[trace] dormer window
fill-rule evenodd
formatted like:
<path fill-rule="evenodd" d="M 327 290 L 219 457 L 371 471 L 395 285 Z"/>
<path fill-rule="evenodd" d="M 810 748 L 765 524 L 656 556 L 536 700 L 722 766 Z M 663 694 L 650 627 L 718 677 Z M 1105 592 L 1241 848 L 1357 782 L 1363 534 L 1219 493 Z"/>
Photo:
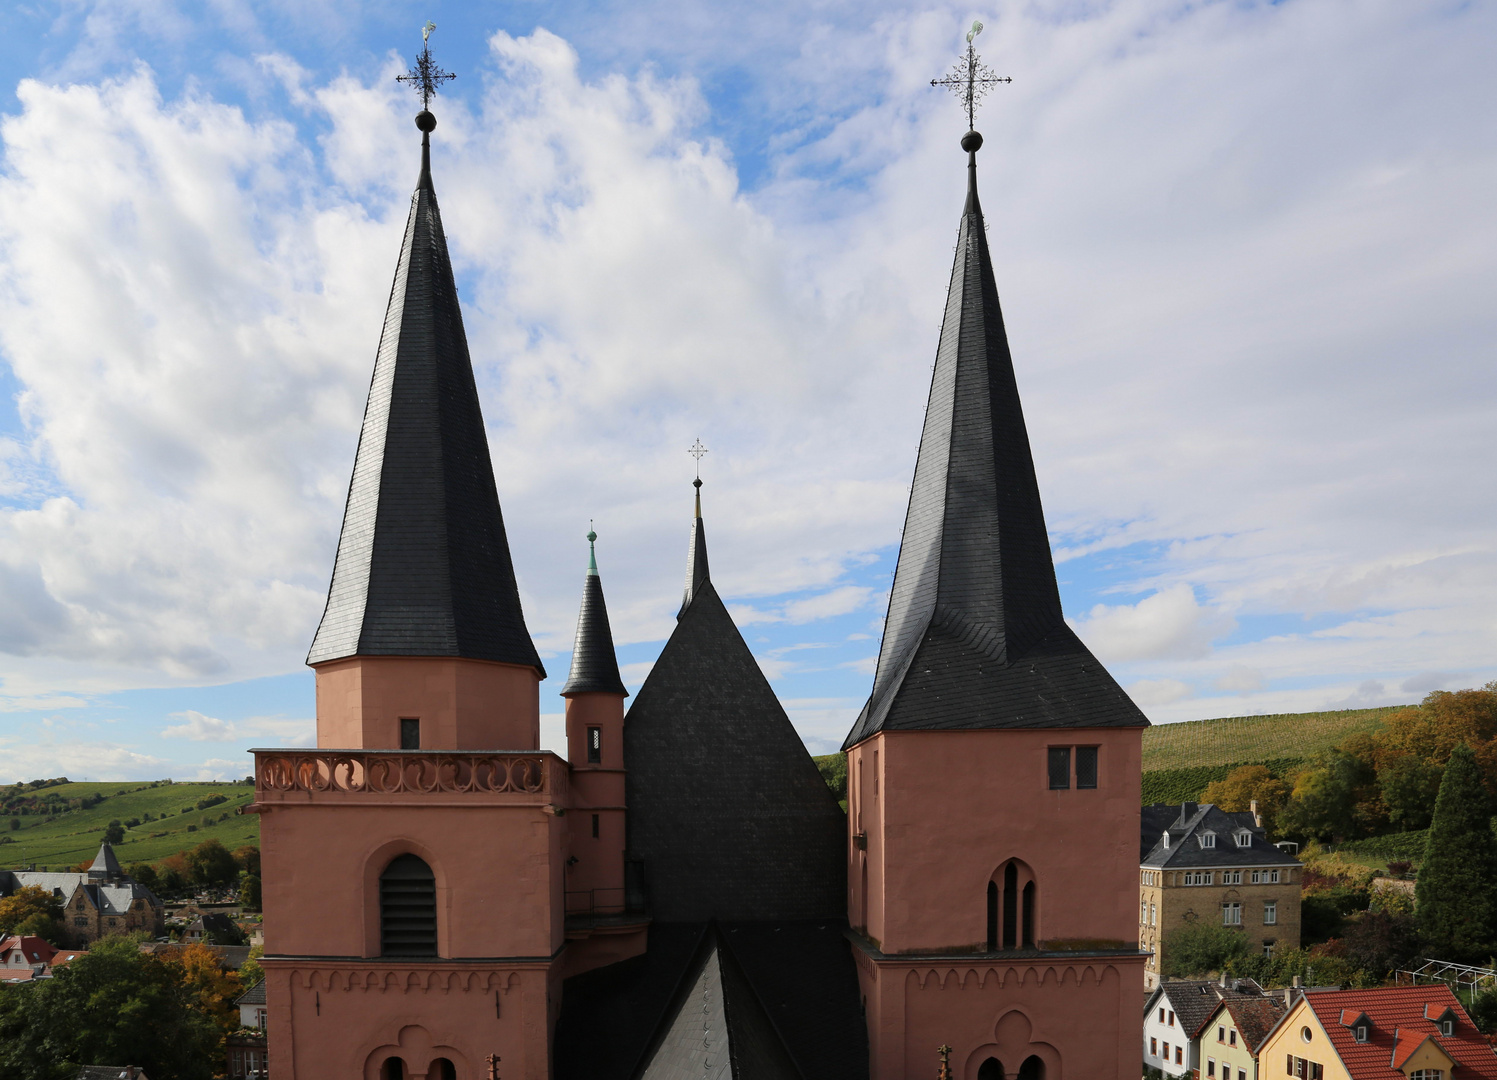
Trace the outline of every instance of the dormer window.
<path fill-rule="evenodd" d="M 1454 1024 L 1453 1020 L 1446 1019 L 1439 1022 L 1440 1030 L 1442 1035 L 1449 1036 L 1453 1034 Z"/>
<path fill-rule="evenodd" d="M 1368 1027 L 1364 1024 L 1359 1024 L 1354 1028 L 1355 1041 L 1359 1043 L 1365 1043 L 1368 1038 Z"/>
<path fill-rule="evenodd" d="M 1245 829 L 1238 831 L 1235 835 L 1236 844 L 1240 848 L 1247 848 L 1251 847 L 1252 841 L 1252 833 Z"/>
<path fill-rule="evenodd" d="M 1216 833 L 1209 831 L 1203 831 L 1198 838 L 1200 847 L 1204 849 L 1214 849 L 1216 845 Z"/>
<path fill-rule="evenodd" d="M 1162 846 L 1167 849 L 1170 847 L 1170 835 L 1168 831 L 1165 831 L 1162 835 Z"/>

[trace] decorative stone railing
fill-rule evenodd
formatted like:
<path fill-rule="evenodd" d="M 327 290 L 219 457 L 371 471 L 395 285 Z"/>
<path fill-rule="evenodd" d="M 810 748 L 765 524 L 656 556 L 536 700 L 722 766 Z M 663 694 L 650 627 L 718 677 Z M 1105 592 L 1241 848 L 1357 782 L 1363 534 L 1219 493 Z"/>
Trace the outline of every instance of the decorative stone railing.
<path fill-rule="evenodd" d="M 555 798 L 565 786 L 565 764 L 553 754 L 530 752 L 378 751 L 346 750 L 308 751 L 286 750 L 255 750 L 255 781 L 257 794 L 301 792 L 342 792 L 380 795 L 401 794 L 433 795 L 471 793 L 497 794 L 508 793 Z"/>

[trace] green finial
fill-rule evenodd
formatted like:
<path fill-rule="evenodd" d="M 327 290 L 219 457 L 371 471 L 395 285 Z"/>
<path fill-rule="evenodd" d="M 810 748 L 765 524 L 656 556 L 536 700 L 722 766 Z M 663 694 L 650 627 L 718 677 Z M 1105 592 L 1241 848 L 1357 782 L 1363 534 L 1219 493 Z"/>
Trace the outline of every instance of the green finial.
<path fill-rule="evenodd" d="M 588 573 L 591 576 L 597 576 L 597 568 L 595 552 L 595 543 L 597 536 L 596 532 L 592 527 L 592 522 L 590 519 L 590 530 L 587 536 L 590 546 L 590 555 Z"/>

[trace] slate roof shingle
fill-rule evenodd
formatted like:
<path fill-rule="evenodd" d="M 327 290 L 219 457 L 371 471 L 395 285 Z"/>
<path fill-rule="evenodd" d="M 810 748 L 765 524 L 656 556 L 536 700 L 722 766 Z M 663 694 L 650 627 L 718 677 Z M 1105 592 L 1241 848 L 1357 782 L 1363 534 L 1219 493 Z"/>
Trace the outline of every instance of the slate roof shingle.
<path fill-rule="evenodd" d="M 453 273 L 429 166 L 429 133 L 423 133 L 422 171 L 413 196 L 376 359 L 326 607 L 306 662 L 316 664 L 357 655 L 441 656 L 505 662 L 544 670 L 525 624 L 503 520 Z"/>
<path fill-rule="evenodd" d="M 563 695 L 596 692 L 628 695 L 619 671 L 606 605 L 593 549 L 595 533 L 589 532 L 590 558 L 578 620 L 568 681 L 559 692 Z"/>
<path fill-rule="evenodd" d="M 975 152 L 969 157 L 969 183 L 921 441 L 872 693 L 844 743 L 845 750 L 882 730 L 1146 727 L 1147 719 L 1064 621 L 1035 472 L 977 194 Z"/>
<path fill-rule="evenodd" d="M 1246 812 L 1226 812 L 1209 803 L 1184 803 L 1180 804 L 1158 804 L 1145 808 L 1141 816 L 1141 864 L 1151 868 L 1186 869 L 1224 867 L 1290 867 L 1300 865 L 1299 860 L 1269 842 L 1265 831 L 1254 823 L 1253 814 Z M 1214 838 L 1214 846 L 1204 847 L 1200 838 L 1208 835 Z M 1247 846 L 1240 846 L 1236 838 L 1244 833 L 1249 839 Z M 1166 831 L 1170 839 L 1167 846 L 1164 838 Z"/>

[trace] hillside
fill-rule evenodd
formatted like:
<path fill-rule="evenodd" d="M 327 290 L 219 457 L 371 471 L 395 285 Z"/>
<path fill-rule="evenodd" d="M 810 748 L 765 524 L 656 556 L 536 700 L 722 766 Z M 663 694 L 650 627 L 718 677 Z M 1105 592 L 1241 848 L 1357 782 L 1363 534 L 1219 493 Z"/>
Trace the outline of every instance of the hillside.
<path fill-rule="evenodd" d="M 244 845 L 259 843 L 258 816 L 239 814 L 239 810 L 253 801 L 254 789 L 243 782 L 132 782 L 47 784 L 44 788 L 13 784 L 0 789 L 0 868 L 17 869 L 32 865 L 60 871 L 95 857 L 109 821 L 140 819 L 140 824 L 126 829 L 125 840 L 114 847 L 123 864 L 160 859 L 215 837 L 231 850 Z M 55 807 L 54 813 L 17 813 L 19 802 Z M 220 795 L 224 801 L 200 810 L 198 802 Z"/>
<path fill-rule="evenodd" d="M 1380 729 L 1387 715 L 1407 705 L 1382 708 L 1224 718 L 1157 725 L 1145 730 L 1143 737 L 1143 769 L 1148 771 L 1278 760 L 1302 760 L 1337 745 L 1354 732 Z"/>

